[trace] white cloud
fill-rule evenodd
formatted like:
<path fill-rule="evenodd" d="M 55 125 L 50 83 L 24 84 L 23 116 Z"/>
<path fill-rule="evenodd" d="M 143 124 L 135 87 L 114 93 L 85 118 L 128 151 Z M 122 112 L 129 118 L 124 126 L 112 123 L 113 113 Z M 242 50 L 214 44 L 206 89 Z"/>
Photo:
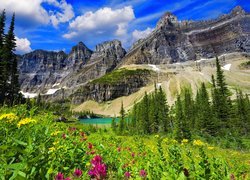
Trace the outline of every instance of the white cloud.
<path fill-rule="evenodd" d="M 121 36 L 126 34 L 129 22 L 131 22 L 135 17 L 133 9 L 131 6 L 127 6 L 120 9 L 112 9 L 108 7 L 105 7 L 100 9 L 95 12 L 90 11 L 83 14 L 83 15 L 79 16 L 69 24 L 69 27 L 70 31 L 66 34 L 64 34 L 64 37 L 70 39 L 76 38 L 81 36 L 87 33 L 92 32 L 92 34 L 99 34 L 106 35 L 104 34 L 112 35 Z"/>
<path fill-rule="evenodd" d="M 146 38 L 154 29 L 153 28 L 149 28 L 148 26 L 148 28 L 142 31 L 138 30 L 134 30 L 132 34 L 133 37 L 133 41 L 137 41 L 137 40 Z"/>
<path fill-rule="evenodd" d="M 63 23 L 67 22 L 74 17 L 74 14 L 72 6 L 65 1 L 67 0 L 60 0 L 62 1 L 56 0 L 0 0 L 0 10 L 6 9 L 6 13 L 11 13 L 15 12 L 17 18 L 22 20 L 24 21 L 20 23 L 29 24 L 27 23 L 34 24 L 39 24 L 46 25 L 50 23 L 54 26 L 56 27 L 59 23 Z M 43 7 L 43 3 L 46 3 L 53 6 L 52 10 L 47 10 Z"/>
<path fill-rule="evenodd" d="M 28 53 L 28 52 L 32 51 L 31 47 L 29 46 L 31 45 L 30 41 L 26 38 L 21 38 L 15 37 L 16 39 L 16 52 L 20 54 Z"/>
<path fill-rule="evenodd" d="M 44 0 L 44 1 L 61 9 L 62 12 L 56 12 L 50 11 L 50 16 L 51 22 L 53 25 L 53 26 L 57 27 L 59 23 L 63 23 L 67 22 L 73 18 L 74 17 L 74 13 L 73 8 L 71 5 L 66 2 L 66 0 L 61 0 L 60 3 L 56 0 Z"/>

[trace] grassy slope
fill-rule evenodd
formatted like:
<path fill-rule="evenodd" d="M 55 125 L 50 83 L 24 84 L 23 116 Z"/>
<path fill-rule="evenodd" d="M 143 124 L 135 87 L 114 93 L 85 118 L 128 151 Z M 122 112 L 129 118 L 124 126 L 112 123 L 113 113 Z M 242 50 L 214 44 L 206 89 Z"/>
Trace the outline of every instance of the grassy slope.
<path fill-rule="evenodd" d="M 214 63 L 214 59 L 211 60 L 203 61 L 201 67 L 201 71 L 197 71 L 197 67 L 196 67 L 194 62 L 187 62 L 183 64 L 167 65 L 163 65 L 157 66 L 160 68 L 159 79 L 158 83 L 161 83 L 163 88 L 166 93 L 169 104 L 174 104 L 176 94 L 184 87 L 191 87 L 194 93 L 202 82 L 206 82 L 208 88 L 210 85 L 211 75 L 216 73 L 216 71 Z M 120 110 L 120 105 L 123 100 L 124 105 L 127 110 L 131 108 L 134 102 L 141 99 L 145 92 L 153 92 L 154 88 L 153 84 L 148 85 L 148 86 L 141 88 L 141 90 L 131 95 L 119 98 L 112 101 L 100 104 L 92 101 L 88 101 L 74 108 L 75 111 L 79 111 L 88 110 L 92 111 L 97 114 L 102 114 L 107 116 L 111 116 L 118 115 Z M 239 66 L 241 63 L 249 61 L 249 58 L 244 57 L 240 55 L 227 55 L 226 58 L 226 62 L 223 62 L 222 66 L 226 64 L 232 64 L 230 71 L 224 71 L 225 77 L 226 75 L 226 80 L 232 90 L 239 87 L 246 93 L 250 94 L 250 69 L 240 69 Z M 145 65 L 128 65 L 123 67 L 129 69 L 152 69 L 152 67 Z"/>

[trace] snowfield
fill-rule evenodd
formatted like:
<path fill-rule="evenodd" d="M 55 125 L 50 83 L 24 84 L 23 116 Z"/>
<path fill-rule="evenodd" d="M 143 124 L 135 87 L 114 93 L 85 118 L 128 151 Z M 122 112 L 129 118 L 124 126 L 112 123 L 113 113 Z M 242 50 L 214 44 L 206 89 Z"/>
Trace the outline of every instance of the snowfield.
<path fill-rule="evenodd" d="M 230 71 L 231 68 L 231 64 L 227 64 L 225 65 L 221 68 L 221 69 L 225 70 Z"/>
<path fill-rule="evenodd" d="M 45 95 L 51 95 L 58 91 L 60 89 L 49 89 Z"/>
<path fill-rule="evenodd" d="M 38 94 L 36 93 L 32 93 L 20 91 L 20 93 L 22 93 L 25 99 L 26 98 L 34 98 L 38 96 Z"/>

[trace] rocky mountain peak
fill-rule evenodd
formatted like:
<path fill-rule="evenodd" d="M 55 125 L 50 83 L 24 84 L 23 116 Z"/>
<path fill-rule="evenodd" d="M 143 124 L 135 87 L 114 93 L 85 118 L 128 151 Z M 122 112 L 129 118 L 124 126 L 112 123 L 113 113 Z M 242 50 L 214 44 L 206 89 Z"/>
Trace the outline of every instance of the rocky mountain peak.
<path fill-rule="evenodd" d="M 83 42 L 79 42 L 76 46 L 73 46 L 68 58 L 69 63 L 74 65 L 77 64 L 81 64 L 83 63 L 84 65 L 91 56 L 92 54 L 92 52 Z"/>
<path fill-rule="evenodd" d="M 115 56 L 117 60 L 119 60 L 123 58 L 125 56 L 126 52 L 124 48 L 122 46 L 121 42 L 118 40 L 114 40 L 112 41 L 106 41 L 102 43 L 97 45 L 96 48 L 95 54 L 96 53 L 98 55 L 104 55 L 104 53 L 106 57 Z"/>
<path fill-rule="evenodd" d="M 161 18 L 158 22 L 157 24 L 157 28 L 160 28 L 164 26 L 176 26 L 174 25 L 178 24 L 178 20 L 177 17 L 170 12 L 166 12 Z"/>
<path fill-rule="evenodd" d="M 233 15 L 242 15 L 246 14 L 245 10 L 240 6 L 236 6 L 231 12 L 230 14 Z"/>

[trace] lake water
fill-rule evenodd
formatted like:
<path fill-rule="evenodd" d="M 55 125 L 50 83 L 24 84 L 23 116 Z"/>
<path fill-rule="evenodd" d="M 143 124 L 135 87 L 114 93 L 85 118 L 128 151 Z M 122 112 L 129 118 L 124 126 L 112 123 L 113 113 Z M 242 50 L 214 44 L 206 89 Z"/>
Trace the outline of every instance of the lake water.
<path fill-rule="evenodd" d="M 87 119 L 80 119 L 80 123 L 87 124 L 95 124 L 93 125 L 97 124 L 101 124 L 105 125 L 104 124 L 108 125 L 111 124 L 112 120 L 112 118 L 91 118 Z M 116 119 L 116 122 L 118 122 L 118 119 Z"/>

